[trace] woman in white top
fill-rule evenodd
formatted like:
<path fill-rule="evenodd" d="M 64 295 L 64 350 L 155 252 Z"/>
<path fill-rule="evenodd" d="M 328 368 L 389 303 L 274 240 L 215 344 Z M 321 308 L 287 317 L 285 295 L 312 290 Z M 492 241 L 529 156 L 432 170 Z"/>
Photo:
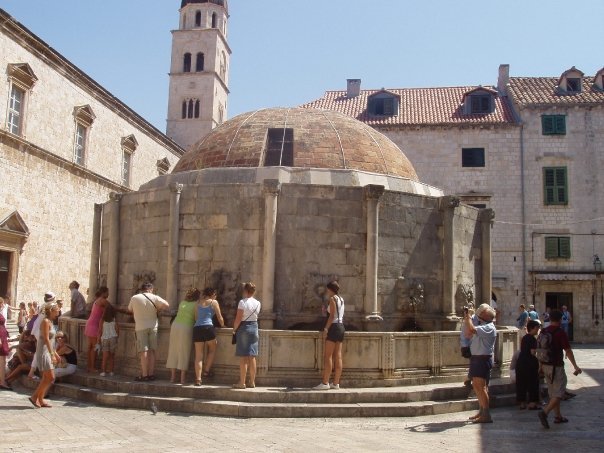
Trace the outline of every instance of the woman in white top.
<path fill-rule="evenodd" d="M 327 293 L 329 297 L 329 305 L 328 310 L 329 316 L 322 334 L 326 335 L 324 347 L 324 359 L 322 383 L 313 388 L 318 390 L 339 389 L 340 380 L 342 372 L 342 342 L 344 338 L 345 330 L 343 322 L 344 310 L 344 300 L 338 294 L 340 289 L 339 285 L 335 280 L 326 285 Z M 332 384 L 328 383 L 334 363 L 335 367 L 334 379 Z"/>
<path fill-rule="evenodd" d="M 254 283 L 248 282 L 244 284 L 243 293 L 244 297 L 239 303 L 237 312 L 233 328 L 236 333 L 236 356 L 240 357 L 240 378 L 238 383 L 233 384 L 233 388 L 242 389 L 246 389 L 246 377 L 248 370 L 250 377 L 248 387 L 255 388 L 256 364 L 256 357 L 258 354 L 258 345 L 259 339 L 257 318 L 261 308 L 261 303 L 253 297 L 256 290 Z"/>

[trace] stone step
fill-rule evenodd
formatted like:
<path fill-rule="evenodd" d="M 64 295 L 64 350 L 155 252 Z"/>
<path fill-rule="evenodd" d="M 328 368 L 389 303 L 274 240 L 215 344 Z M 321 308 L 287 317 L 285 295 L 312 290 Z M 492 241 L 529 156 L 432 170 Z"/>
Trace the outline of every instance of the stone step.
<path fill-rule="evenodd" d="M 125 376 L 103 377 L 86 373 L 77 373 L 66 378 L 66 382 L 89 388 L 112 392 L 137 393 L 156 396 L 171 396 L 183 398 L 190 398 L 257 403 L 275 403 L 306 404 L 310 403 L 325 404 L 373 403 L 410 402 L 432 400 L 437 401 L 463 399 L 469 397 L 470 391 L 458 382 L 454 383 L 378 388 L 347 388 L 325 391 L 306 388 L 276 387 L 259 387 L 252 389 L 238 390 L 232 389 L 230 385 L 216 385 L 209 382 L 201 387 L 190 385 L 176 385 L 161 380 L 141 383 Z M 493 379 L 490 386 L 490 395 L 497 395 L 514 392 L 515 386 L 504 379 Z"/>
<path fill-rule="evenodd" d="M 201 387 L 179 386 L 163 382 L 146 383 L 130 382 L 114 378 L 108 379 L 74 375 L 69 378 L 71 382 L 63 382 L 53 385 L 52 394 L 104 406 L 150 410 L 153 404 L 162 412 L 177 412 L 218 416 L 270 418 L 313 417 L 407 417 L 457 412 L 477 409 L 476 398 L 468 398 L 467 389 L 463 398 L 433 400 L 420 398 L 429 394 L 430 390 L 410 392 L 408 388 L 365 389 L 318 391 L 304 389 L 262 388 L 235 390 L 222 386 Z M 500 393 L 491 395 L 491 402 L 494 407 L 514 404 L 515 395 L 511 393 Z M 36 388 L 37 382 L 22 377 L 21 383 L 30 389 Z M 493 390 L 508 390 L 506 386 L 494 385 Z M 82 382 L 92 383 L 96 386 L 82 386 Z"/>

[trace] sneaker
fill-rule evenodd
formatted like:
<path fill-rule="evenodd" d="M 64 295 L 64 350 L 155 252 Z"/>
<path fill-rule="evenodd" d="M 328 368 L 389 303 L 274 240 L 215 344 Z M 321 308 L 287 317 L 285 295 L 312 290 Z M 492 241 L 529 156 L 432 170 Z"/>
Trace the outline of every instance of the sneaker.
<path fill-rule="evenodd" d="M 330 385 L 330 389 L 340 390 L 338 389 L 340 389 L 340 385 L 338 384 L 331 383 Z"/>
<path fill-rule="evenodd" d="M 106 375 L 106 373 L 104 372 L 102 372 L 98 375 L 101 377 L 105 377 Z"/>
<path fill-rule="evenodd" d="M 313 390 L 328 390 L 330 389 L 330 385 L 329 384 L 321 383 L 320 384 L 314 387 L 313 386 Z"/>

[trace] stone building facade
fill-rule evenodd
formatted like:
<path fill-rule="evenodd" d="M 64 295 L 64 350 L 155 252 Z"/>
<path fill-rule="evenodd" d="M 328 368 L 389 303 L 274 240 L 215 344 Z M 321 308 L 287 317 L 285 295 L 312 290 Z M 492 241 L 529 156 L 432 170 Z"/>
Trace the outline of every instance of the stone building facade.
<path fill-rule="evenodd" d="M 601 174 L 604 169 L 604 68 L 590 76 L 573 67 L 556 77 L 509 77 L 505 67 L 500 76 L 500 81 L 521 121 L 524 183 L 523 206 L 525 253 L 527 276 L 527 298 L 542 311 L 547 307 L 556 308 L 566 305 L 574 318 L 571 331 L 576 341 L 604 341 L 604 288 L 600 256 L 604 254 L 604 209 L 601 204 L 604 191 L 604 179 Z"/>
<path fill-rule="evenodd" d="M 0 294 L 9 296 L 15 302 L 37 300 L 48 290 L 55 291 L 60 297 L 68 298 L 67 284 L 74 279 L 80 281 L 84 292 L 90 286 L 95 290 L 97 282 L 89 283 L 95 204 L 105 202 L 111 192 L 124 193 L 137 188 L 143 183 L 170 170 L 185 151 L 4 11 L 0 10 L 0 66 L 5 75 L 0 84 L 0 172 L 2 179 L 0 202 Z"/>
<path fill-rule="evenodd" d="M 574 67 L 557 77 L 509 77 L 509 65 L 500 65 L 497 86 L 453 87 L 417 89 L 361 90 L 359 79 L 349 79 L 346 91 L 328 91 L 322 98 L 304 105 L 310 108 L 323 108 L 342 112 L 360 120 L 382 132 L 404 148 L 422 181 L 441 187 L 464 202 L 482 208 L 491 208 L 498 214 L 493 229 L 493 291 L 498 300 L 501 323 L 514 324 L 519 303 L 534 303 L 539 311 L 567 304 L 575 316 L 574 338 L 581 341 L 600 341 L 604 338 L 602 285 L 599 271 L 601 251 L 602 216 L 598 205 L 603 182 L 599 174 L 603 164 L 597 151 L 603 149 L 604 96 L 601 70 L 594 76 L 586 76 Z M 567 195 L 565 199 L 557 200 L 558 189 Z M 545 200 L 547 190 L 554 201 Z"/>

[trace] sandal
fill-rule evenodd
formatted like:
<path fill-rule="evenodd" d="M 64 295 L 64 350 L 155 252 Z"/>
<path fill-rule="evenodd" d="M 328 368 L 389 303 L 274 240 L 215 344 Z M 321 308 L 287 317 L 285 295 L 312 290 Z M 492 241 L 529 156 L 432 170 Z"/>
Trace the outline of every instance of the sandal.
<path fill-rule="evenodd" d="M 53 406 L 47 403 L 42 403 L 40 407 L 45 408 L 50 408 Z"/>
<path fill-rule="evenodd" d="M 28 399 L 30 402 L 34 407 L 34 408 L 38 409 L 42 406 L 38 405 L 35 401 L 33 401 L 31 397 L 28 397 Z"/>
<path fill-rule="evenodd" d="M 147 376 L 139 376 L 134 379 L 134 380 L 138 382 L 145 382 L 149 380 L 149 377 Z"/>
<path fill-rule="evenodd" d="M 557 424 L 564 423 L 568 423 L 569 421 L 568 419 L 562 416 L 560 417 L 555 417 L 554 419 L 554 423 Z"/>
<path fill-rule="evenodd" d="M 147 380 L 150 381 L 155 381 L 156 379 L 157 378 L 153 375 L 149 375 L 148 377 L 147 375 Z"/>
<path fill-rule="evenodd" d="M 196 380 L 194 385 L 197 386 L 201 386 L 202 384 L 202 380 Z"/>
<path fill-rule="evenodd" d="M 234 389 L 245 389 L 247 385 L 243 384 L 235 383 L 237 384 L 233 384 L 232 387 Z"/>

